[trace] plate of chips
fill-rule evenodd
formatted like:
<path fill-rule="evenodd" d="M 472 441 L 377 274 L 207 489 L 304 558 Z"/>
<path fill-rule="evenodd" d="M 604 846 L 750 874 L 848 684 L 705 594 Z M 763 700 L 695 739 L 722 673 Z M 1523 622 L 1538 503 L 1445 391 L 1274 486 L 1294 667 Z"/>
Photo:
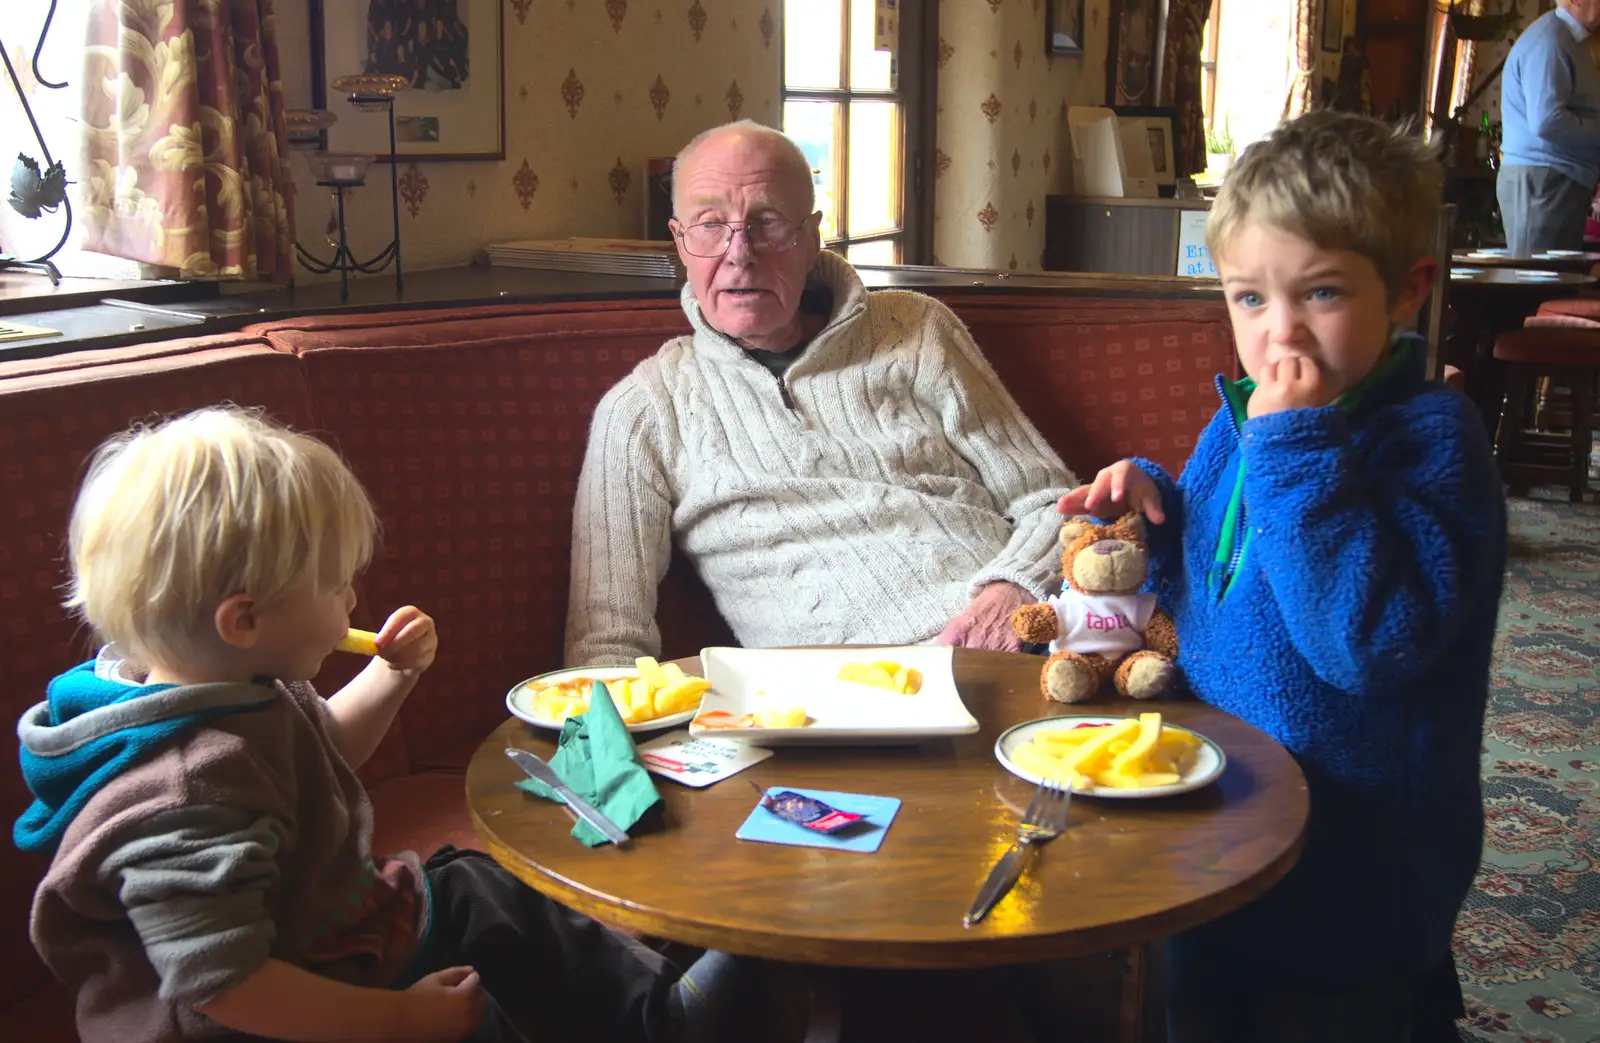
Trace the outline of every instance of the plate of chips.
<path fill-rule="evenodd" d="M 947 646 L 920 645 L 838 648 L 762 649 L 714 647 L 701 650 L 701 664 L 711 686 L 689 728 L 691 735 L 712 735 L 764 745 L 783 744 L 907 743 L 930 737 L 971 734 L 980 727 L 963 703 L 953 678 L 953 650 Z"/>
<path fill-rule="evenodd" d="M 1047 779 L 1061 783 L 1071 782 L 1075 794 L 1118 799 L 1149 799 L 1189 792 L 1209 784 L 1223 773 L 1227 757 L 1215 742 L 1191 729 L 1165 723 L 1159 713 L 1150 712 L 1131 718 L 1115 716 L 1067 714 L 1020 723 L 1001 734 L 995 744 L 995 756 L 1006 770 L 1037 786 Z"/>
<path fill-rule="evenodd" d="M 565 669 L 542 674 L 519 683 L 508 692 L 505 702 L 510 713 L 532 725 L 560 730 L 568 718 L 587 712 L 595 681 L 603 682 L 630 732 L 648 732 L 683 724 L 693 718 L 709 683 L 702 679 L 683 674 L 674 664 L 658 664 L 652 659 L 640 659 L 640 667 L 597 667 Z"/>

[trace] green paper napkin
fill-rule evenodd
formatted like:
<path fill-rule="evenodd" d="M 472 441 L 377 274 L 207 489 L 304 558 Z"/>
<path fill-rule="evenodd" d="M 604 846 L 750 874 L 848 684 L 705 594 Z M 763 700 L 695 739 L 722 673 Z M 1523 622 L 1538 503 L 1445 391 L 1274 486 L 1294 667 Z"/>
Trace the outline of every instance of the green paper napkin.
<path fill-rule="evenodd" d="M 647 811 L 662 800 L 650 776 L 639 759 L 631 737 L 616 708 L 606 684 L 595 681 L 587 713 L 570 718 L 564 723 L 556 754 L 549 761 L 551 767 L 574 792 L 602 812 L 624 831 L 630 830 Z M 571 835 L 591 848 L 607 841 L 604 835 L 580 818 Z M 530 778 L 516 783 L 521 789 L 545 799 L 561 801 L 548 785 Z"/>

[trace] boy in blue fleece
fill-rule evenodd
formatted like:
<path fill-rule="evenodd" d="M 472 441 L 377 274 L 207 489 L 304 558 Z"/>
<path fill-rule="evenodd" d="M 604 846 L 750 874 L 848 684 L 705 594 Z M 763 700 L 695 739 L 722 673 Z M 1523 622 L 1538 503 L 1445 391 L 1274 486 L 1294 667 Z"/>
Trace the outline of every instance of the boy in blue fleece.
<path fill-rule="evenodd" d="M 413 853 L 386 858 L 371 851 L 372 810 L 355 771 L 377 746 L 438 647 L 433 620 L 409 605 L 391 614 L 376 637 L 377 654 L 353 681 L 325 701 L 308 683 L 349 630 L 353 576 L 370 559 L 377 519 L 360 483 L 331 448 L 239 409 L 220 408 L 193 413 L 116 437 L 97 454 L 73 510 L 69 541 L 74 607 L 106 643 L 98 657 L 59 676 L 19 724 L 23 773 L 36 799 L 13 830 L 18 846 L 53 858 L 34 898 L 30 934 L 42 957 L 74 994 L 78 1034 L 85 1043 L 162 1043 L 223 1036 L 301 1040 L 522 1041 L 522 1028 L 653 1043 L 709 1030 L 705 976 L 729 958 L 711 952 L 682 977 L 648 948 L 533 892 L 483 854 L 446 848 L 421 865 Z"/>
<path fill-rule="evenodd" d="M 1418 309 L 1437 273 L 1431 253 L 1440 188 L 1440 169 L 1420 141 L 1363 117 L 1321 111 L 1288 123 L 1245 153 L 1223 186 L 1209 216 L 1207 237 L 1221 277 L 1246 380 L 1216 380 L 1222 403 L 1177 482 L 1147 460 L 1122 461 L 1060 501 L 1068 515 L 1114 505 L 1140 511 L 1149 519 L 1154 579 L 1179 629 L 1179 666 L 1195 695 L 1271 734 L 1295 755 L 1310 785 L 1311 812 L 1304 854 L 1284 880 L 1254 904 L 1168 942 L 1168 1014 L 1170 1043 L 1396 1043 L 1454 1037 L 1461 1001 L 1450 952 L 1453 924 L 1479 865 L 1482 828 L 1479 751 L 1506 546 L 1504 497 L 1482 421 L 1466 398 L 1424 379 L 1425 344 L 1394 331 Z"/>

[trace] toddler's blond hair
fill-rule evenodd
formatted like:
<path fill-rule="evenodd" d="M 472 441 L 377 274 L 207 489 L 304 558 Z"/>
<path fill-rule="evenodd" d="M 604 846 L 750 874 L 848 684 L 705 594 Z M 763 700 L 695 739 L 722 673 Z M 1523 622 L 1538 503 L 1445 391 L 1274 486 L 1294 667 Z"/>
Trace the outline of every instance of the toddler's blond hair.
<path fill-rule="evenodd" d="M 340 584 L 369 562 L 378 528 L 367 493 L 338 454 L 322 442 L 265 419 L 260 412 L 227 406 L 205 409 L 129 430 L 106 441 L 93 457 L 71 516 L 69 535 L 71 582 L 66 604 L 125 655 L 145 663 L 173 663 L 192 653 L 222 600 L 243 592 L 268 607 L 303 584 Z M 318 575 L 329 553 L 336 573 Z"/>
<path fill-rule="evenodd" d="M 1331 111 L 1316 111 L 1279 126 L 1268 138 L 1249 146 L 1226 178 L 1213 204 L 1207 224 L 1207 244 L 1214 258 L 1226 259 L 1230 243 L 1248 221 L 1255 221 L 1311 242 L 1321 249 L 1354 251 L 1372 261 L 1393 300 L 1416 262 L 1433 254 L 1443 174 L 1430 146 L 1404 128 L 1395 128 L 1373 118 Z"/>

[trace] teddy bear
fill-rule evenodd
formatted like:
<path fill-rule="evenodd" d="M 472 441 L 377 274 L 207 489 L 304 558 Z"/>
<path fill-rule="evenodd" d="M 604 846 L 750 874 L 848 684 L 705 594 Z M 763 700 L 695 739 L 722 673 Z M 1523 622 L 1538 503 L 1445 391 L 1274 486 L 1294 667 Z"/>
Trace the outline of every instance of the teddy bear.
<path fill-rule="evenodd" d="M 1166 692 L 1174 681 L 1177 640 L 1172 618 L 1156 608 L 1156 595 L 1139 593 L 1149 569 L 1142 517 L 1134 512 L 1107 526 L 1085 518 L 1067 520 L 1061 528 L 1063 591 L 1046 602 L 1021 606 L 1010 617 L 1010 626 L 1023 641 L 1049 645 L 1050 655 L 1041 672 L 1041 690 L 1050 700 L 1073 704 L 1091 698 L 1106 681 L 1111 681 L 1120 695 L 1146 700 Z"/>

